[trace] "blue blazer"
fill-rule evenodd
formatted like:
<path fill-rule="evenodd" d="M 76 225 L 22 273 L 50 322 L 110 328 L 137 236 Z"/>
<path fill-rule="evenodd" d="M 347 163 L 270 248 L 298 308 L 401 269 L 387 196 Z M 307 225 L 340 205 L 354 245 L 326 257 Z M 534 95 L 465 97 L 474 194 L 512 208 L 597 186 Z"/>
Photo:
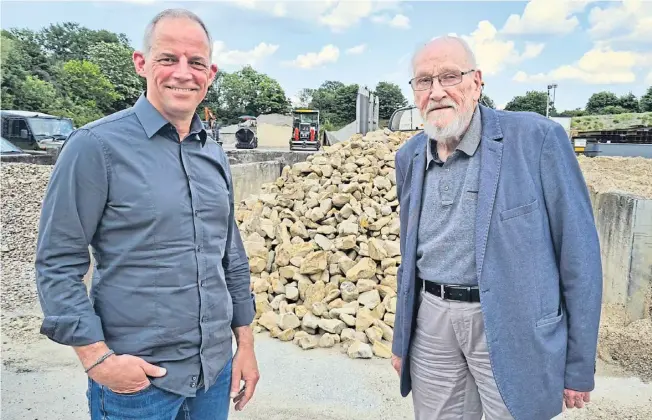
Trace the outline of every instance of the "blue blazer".
<path fill-rule="evenodd" d="M 590 392 L 594 387 L 595 362 L 602 295 L 602 273 L 599 241 L 588 190 L 568 135 L 559 124 L 536 113 L 498 111 L 480 105 L 482 123 L 480 184 L 477 203 L 475 248 L 478 280 L 490 358 L 498 389 L 513 417 L 518 420 L 548 420 L 561 412 L 564 388 Z M 415 275 L 417 237 L 426 159 L 426 135 L 422 132 L 409 139 L 398 151 L 395 158 L 397 191 L 399 199 L 401 263 L 398 272 L 398 296 L 392 352 L 402 358 L 400 390 L 403 397 L 411 393 L 410 362 L 410 345 L 419 305 L 420 281 Z"/>

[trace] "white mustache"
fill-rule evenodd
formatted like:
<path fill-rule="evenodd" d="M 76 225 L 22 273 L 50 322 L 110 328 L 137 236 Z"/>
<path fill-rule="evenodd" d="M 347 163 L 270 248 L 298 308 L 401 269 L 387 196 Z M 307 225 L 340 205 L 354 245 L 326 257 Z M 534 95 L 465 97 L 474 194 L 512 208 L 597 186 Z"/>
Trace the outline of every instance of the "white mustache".
<path fill-rule="evenodd" d="M 430 103 L 426 109 L 426 113 L 427 113 L 438 108 L 447 107 L 451 107 L 455 110 L 457 110 L 457 108 L 455 104 L 451 102 L 444 102 L 442 103 Z"/>

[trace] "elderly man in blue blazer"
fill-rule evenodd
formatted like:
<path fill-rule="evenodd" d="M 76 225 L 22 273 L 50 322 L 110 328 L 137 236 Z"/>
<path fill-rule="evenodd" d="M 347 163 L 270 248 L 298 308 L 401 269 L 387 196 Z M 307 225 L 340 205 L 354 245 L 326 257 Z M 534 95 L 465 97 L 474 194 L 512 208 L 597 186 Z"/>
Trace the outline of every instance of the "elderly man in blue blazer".
<path fill-rule="evenodd" d="M 478 103 L 482 93 L 482 76 L 469 45 L 455 37 L 440 37 L 428 43 L 414 55 L 411 85 L 424 120 L 424 130 L 406 142 L 396 154 L 396 181 L 400 207 L 400 243 L 402 258 L 398 273 L 398 294 L 391 362 L 399 374 L 401 395 L 412 394 L 416 419 L 436 420 L 505 419 L 530 420 L 550 420 L 565 408 L 584 407 L 594 386 L 596 352 L 602 295 L 602 276 L 599 243 L 588 190 L 567 134 L 560 125 L 535 113 L 496 111 Z"/>

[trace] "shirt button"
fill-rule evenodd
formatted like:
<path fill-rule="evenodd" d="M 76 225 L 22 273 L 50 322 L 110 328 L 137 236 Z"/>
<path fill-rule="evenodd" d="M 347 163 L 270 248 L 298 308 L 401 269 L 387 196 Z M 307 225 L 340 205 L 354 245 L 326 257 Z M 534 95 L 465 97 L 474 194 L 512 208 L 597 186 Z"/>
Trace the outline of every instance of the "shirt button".
<path fill-rule="evenodd" d="M 199 215 L 199 211 L 197 210 L 195 210 L 194 213 L 197 218 Z"/>
<path fill-rule="evenodd" d="M 195 381 L 197 380 L 197 376 L 193 376 L 192 378 L 194 382 Z"/>
<path fill-rule="evenodd" d="M 199 246 L 196 246 L 196 248 L 197 252 L 201 252 L 201 246 L 197 245 Z"/>

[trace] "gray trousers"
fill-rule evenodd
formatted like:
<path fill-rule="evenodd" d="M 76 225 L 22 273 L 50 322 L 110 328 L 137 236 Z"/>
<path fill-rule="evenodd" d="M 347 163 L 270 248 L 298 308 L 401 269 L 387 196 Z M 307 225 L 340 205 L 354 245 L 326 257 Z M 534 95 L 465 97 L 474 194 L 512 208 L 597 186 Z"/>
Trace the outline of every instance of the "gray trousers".
<path fill-rule="evenodd" d="M 410 373 L 412 380 L 412 395 L 416 420 L 480 420 L 484 414 L 486 420 L 503 420 L 512 419 L 496 387 L 489 358 L 480 303 L 474 303 L 445 300 L 421 290 L 421 303 L 417 317 L 417 324 L 411 351 Z"/>

